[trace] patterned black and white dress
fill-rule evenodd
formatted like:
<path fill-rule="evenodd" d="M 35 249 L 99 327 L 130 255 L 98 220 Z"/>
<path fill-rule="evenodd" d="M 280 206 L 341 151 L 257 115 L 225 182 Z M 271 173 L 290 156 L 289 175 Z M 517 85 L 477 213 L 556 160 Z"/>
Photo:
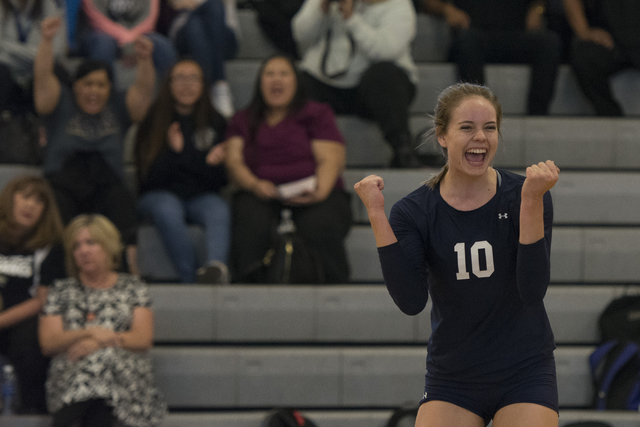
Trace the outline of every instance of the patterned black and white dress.
<path fill-rule="evenodd" d="M 147 353 L 134 352 L 120 348 L 103 348 L 75 362 L 70 361 L 64 353 L 58 355 L 52 360 L 46 385 L 48 410 L 53 413 L 70 404 L 98 398 L 105 399 L 107 404 L 114 407 L 114 415 L 127 426 L 148 427 L 158 425 L 166 413 L 167 408 L 164 398 L 155 386 L 150 357 Z M 44 310 L 45 315 L 62 315 L 64 330 L 75 330 L 93 326 L 108 328 L 118 332 L 129 331 L 134 308 L 139 307 L 151 308 L 151 301 L 146 285 L 138 279 L 128 274 L 120 274 L 115 285 L 108 289 L 97 289 L 86 287 L 74 278 L 57 281 L 49 293 Z"/>

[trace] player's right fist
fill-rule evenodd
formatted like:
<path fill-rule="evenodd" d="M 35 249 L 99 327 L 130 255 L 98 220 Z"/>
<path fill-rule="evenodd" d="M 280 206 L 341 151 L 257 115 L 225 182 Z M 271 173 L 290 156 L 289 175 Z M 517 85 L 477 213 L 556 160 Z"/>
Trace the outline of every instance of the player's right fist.
<path fill-rule="evenodd" d="M 384 197 L 381 192 L 384 188 L 384 181 L 380 176 L 374 175 L 370 175 L 354 185 L 354 189 L 368 210 L 375 209 L 384 208 Z"/>

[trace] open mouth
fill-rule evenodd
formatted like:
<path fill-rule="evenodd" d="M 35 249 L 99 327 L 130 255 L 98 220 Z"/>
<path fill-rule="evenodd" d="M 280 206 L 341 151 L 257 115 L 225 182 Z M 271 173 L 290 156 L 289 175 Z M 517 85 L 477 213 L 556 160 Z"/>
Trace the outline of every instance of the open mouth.
<path fill-rule="evenodd" d="M 468 162 L 472 164 L 479 164 L 483 163 L 485 159 L 487 154 L 487 150 L 483 148 L 473 148 L 465 152 L 465 157 Z"/>
<path fill-rule="evenodd" d="M 270 88 L 270 93 L 273 95 L 277 96 L 282 94 L 283 92 L 283 88 L 280 86 L 274 86 Z"/>

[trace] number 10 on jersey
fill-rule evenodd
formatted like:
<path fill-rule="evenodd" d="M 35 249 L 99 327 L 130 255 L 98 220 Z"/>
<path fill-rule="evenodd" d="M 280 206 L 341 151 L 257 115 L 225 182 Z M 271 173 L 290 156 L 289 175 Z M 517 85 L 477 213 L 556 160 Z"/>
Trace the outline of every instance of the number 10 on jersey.
<path fill-rule="evenodd" d="M 472 273 L 479 278 L 486 278 L 491 276 L 494 271 L 494 262 L 492 246 L 489 242 L 485 241 L 474 242 L 470 249 Z M 454 246 L 454 250 L 457 255 L 458 272 L 456 274 L 457 280 L 466 280 L 470 278 L 470 274 L 467 270 L 467 260 L 466 247 L 465 243 L 458 243 Z M 481 270 L 480 261 L 480 251 L 484 252 L 486 263 L 486 267 Z"/>

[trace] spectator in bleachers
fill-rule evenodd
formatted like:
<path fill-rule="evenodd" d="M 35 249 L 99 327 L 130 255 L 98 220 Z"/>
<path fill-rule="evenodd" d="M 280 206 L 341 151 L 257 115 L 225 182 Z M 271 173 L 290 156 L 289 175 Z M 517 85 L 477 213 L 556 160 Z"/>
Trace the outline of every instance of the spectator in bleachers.
<path fill-rule="evenodd" d="M 45 384 L 48 361 L 41 353 L 37 333 L 37 317 L 45 301 L 49 287 L 55 279 L 66 277 L 64 266 L 64 253 L 61 246 L 63 228 L 52 190 L 43 178 L 26 176 L 15 178 L 7 184 L 0 195 L 0 355 L 5 356 L 14 367 L 17 379 L 19 408 L 15 408 L 17 413 L 26 414 L 46 413 Z"/>
<path fill-rule="evenodd" d="M 623 112 L 618 102 L 614 99 L 609 81 L 609 77 L 626 68 L 640 69 L 640 3 L 636 0 L 595 0 L 591 1 L 575 0 L 564 0 L 567 19 L 575 35 L 570 54 L 570 62 L 583 92 L 593 105 L 599 116 L 622 116 Z"/>
<path fill-rule="evenodd" d="M 394 155 L 390 167 L 410 167 L 419 166 L 408 124 L 409 108 L 415 94 L 418 81 L 417 69 L 411 56 L 411 43 L 416 33 L 416 12 L 410 0 L 344 0 L 333 2 L 329 0 L 306 0 L 292 22 L 293 34 L 303 58 L 301 64 L 303 85 L 311 99 L 329 103 L 337 114 L 356 114 L 374 120 L 380 127 L 386 140 L 393 149 Z"/>
<path fill-rule="evenodd" d="M 383 177 L 371 175 L 353 186 L 366 207 L 374 234 L 386 287 L 395 303 L 405 314 L 414 316 L 423 311 L 430 298 L 432 302 L 431 316 L 432 334 L 429 338 L 424 393 L 414 426 L 487 426 L 492 419 L 495 427 L 529 426 L 558 427 L 558 392 L 554 354 L 555 342 L 543 300 L 550 282 L 550 256 L 553 210 L 550 191 L 559 179 L 559 170 L 551 160 L 527 167 L 526 177 L 491 167 L 499 145 L 502 108 L 496 96 L 487 87 L 465 83 L 459 83 L 444 90 L 438 98 L 433 121 L 436 139 L 448 161 L 441 171 L 394 205 L 386 219 Z"/>
<path fill-rule="evenodd" d="M 53 72 L 53 40 L 62 22 L 62 17 L 44 19 L 42 26 L 42 40 L 35 60 L 34 95 L 36 111 L 43 117 L 47 133 L 47 146 L 43 165 L 44 173 L 54 190 L 63 221 L 67 222 L 80 213 L 102 213 L 115 223 L 123 235 L 127 245 L 127 264 L 131 272 L 135 271 L 136 214 L 133 197 L 124 184 L 123 138 L 131 123 L 141 121 L 152 101 L 155 83 L 155 71 L 151 60 L 152 42 L 143 36 L 134 41 L 138 63 L 135 82 L 124 94 L 113 91 L 111 66 L 98 61 L 86 61 L 77 68 L 72 90 L 63 86 Z"/>
<path fill-rule="evenodd" d="M 33 110 L 32 84 L 33 78 L 33 63 L 40 40 L 40 24 L 44 18 L 57 15 L 62 15 L 63 11 L 58 5 L 57 0 L 1 0 L 0 6 L 0 111 L 9 110 L 18 113 L 22 113 Z M 53 41 L 52 50 L 56 59 L 60 59 L 66 52 L 66 30 L 63 24 L 60 29 Z M 62 76 L 62 68 L 56 70 Z"/>
<path fill-rule="evenodd" d="M 230 212 L 227 201 L 220 195 L 220 191 L 227 183 L 224 161 L 226 156 L 225 129 L 225 119 L 212 107 L 201 67 L 194 60 L 184 60 L 179 62 L 170 70 L 157 98 L 137 132 L 136 158 L 139 186 L 138 211 L 155 224 L 183 283 L 204 282 L 228 283 L 229 275 L 227 267 L 231 228 Z M 188 233 L 188 222 L 204 226 L 207 254 L 206 265 L 197 270 L 196 251 Z"/>
<path fill-rule="evenodd" d="M 142 36 L 148 37 L 153 43 L 153 62 L 159 74 L 163 77 L 166 72 L 177 60 L 176 52 L 170 40 L 154 31 L 159 15 L 160 0 L 82 0 L 83 16 L 86 20 L 88 28 L 80 35 L 80 46 L 81 54 L 91 59 L 105 62 L 111 66 L 117 59 L 121 59 L 125 66 L 135 66 L 137 56 L 134 42 Z"/>
<path fill-rule="evenodd" d="M 234 112 L 231 89 L 226 79 L 226 75 L 224 61 L 235 57 L 238 49 L 239 24 L 235 0 L 161 0 L 161 20 L 158 24 L 158 30 L 169 35 L 174 42 L 179 54 L 194 59 L 202 67 L 206 80 L 210 83 L 209 94 L 215 108 L 226 118 L 230 118 Z"/>
<path fill-rule="evenodd" d="M 344 240 L 351 226 L 351 213 L 349 196 L 344 190 L 341 175 L 345 165 L 345 150 L 343 138 L 337 126 L 333 112 L 328 105 L 307 100 L 300 85 L 297 71 L 290 57 L 276 55 L 266 60 L 260 69 L 253 96 L 248 108 L 235 114 L 227 130 L 228 141 L 227 166 L 230 176 L 239 189 L 233 199 L 232 263 L 235 280 L 240 282 L 263 281 L 264 277 L 253 275 L 252 267 L 259 265 L 273 243 L 272 239 L 283 208 L 290 208 L 299 234 L 306 244 L 318 253 L 327 283 L 346 283 L 349 273 Z M 314 189 L 285 200 L 280 196 L 278 185 L 297 181 L 314 176 L 317 180 Z"/>
<path fill-rule="evenodd" d="M 485 85 L 484 64 L 489 63 L 522 63 L 531 65 L 531 75 L 526 112 L 530 115 L 547 115 L 554 93 L 556 79 L 562 56 L 562 43 L 557 33 L 544 28 L 543 19 L 545 8 L 544 0 L 453 0 L 449 2 L 442 0 L 424 0 L 425 10 L 429 13 L 443 17 L 452 30 L 452 45 L 450 51 L 450 60 L 457 64 L 460 81 Z"/>
<path fill-rule="evenodd" d="M 150 427 L 160 423 L 166 412 L 166 403 L 154 383 L 152 367 L 148 351 L 153 345 L 153 314 L 147 286 L 136 277 L 116 272 L 121 259 L 122 245 L 119 232 L 111 222 L 101 215 L 81 215 L 72 221 L 65 232 L 64 243 L 69 278 L 57 281 L 49 293 L 39 322 L 39 338 L 43 353 L 53 357 L 47 379 L 47 406 L 53 417 L 52 427 L 80 426 L 85 427 L 123 425 L 129 426 Z"/>

